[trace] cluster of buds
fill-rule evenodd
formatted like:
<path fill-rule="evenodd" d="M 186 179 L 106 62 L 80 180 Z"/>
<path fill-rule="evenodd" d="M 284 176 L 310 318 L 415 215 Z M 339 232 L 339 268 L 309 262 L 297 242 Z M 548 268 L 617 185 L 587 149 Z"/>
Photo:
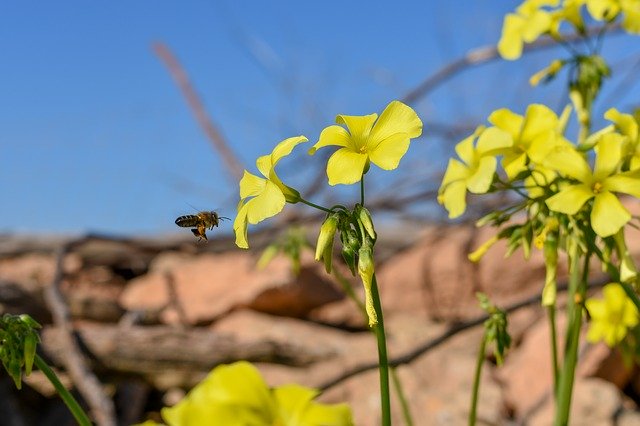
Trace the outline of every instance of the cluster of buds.
<path fill-rule="evenodd" d="M 361 279 L 365 290 L 365 304 L 370 326 L 376 325 L 378 321 L 374 306 L 371 292 L 374 270 L 373 248 L 376 240 L 376 234 L 369 211 L 362 204 L 356 204 L 352 212 L 341 206 L 339 206 L 332 210 L 327 216 L 321 227 L 316 248 L 315 259 L 318 261 L 322 260 L 328 273 L 332 272 L 332 264 L 335 235 L 339 233 L 342 249 L 342 256 L 354 277 L 357 272 Z"/>
<path fill-rule="evenodd" d="M 42 327 L 36 321 L 26 314 L 16 316 L 16 315 L 4 314 L 0 320 L 0 358 L 5 369 L 15 382 L 17 388 L 21 389 L 21 379 L 24 367 L 24 373 L 28 376 L 31 372 L 36 353 L 36 347 L 39 342 L 39 337 L 36 330 Z"/>

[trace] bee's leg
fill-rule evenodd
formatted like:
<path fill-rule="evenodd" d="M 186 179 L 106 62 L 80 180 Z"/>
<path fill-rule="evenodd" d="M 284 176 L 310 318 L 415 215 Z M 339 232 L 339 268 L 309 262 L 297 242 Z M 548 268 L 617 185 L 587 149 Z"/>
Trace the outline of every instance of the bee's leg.
<path fill-rule="evenodd" d="M 206 234 L 206 229 L 204 225 L 200 224 L 197 229 L 198 235 L 201 239 L 203 239 L 206 241 L 208 241 Z"/>

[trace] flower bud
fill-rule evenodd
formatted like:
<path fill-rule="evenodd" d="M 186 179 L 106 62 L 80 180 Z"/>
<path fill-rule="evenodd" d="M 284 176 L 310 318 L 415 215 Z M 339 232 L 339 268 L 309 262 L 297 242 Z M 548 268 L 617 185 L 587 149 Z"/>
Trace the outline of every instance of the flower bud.
<path fill-rule="evenodd" d="M 374 271 L 373 251 L 370 244 L 366 244 L 361 247 L 358 253 L 358 274 L 359 274 L 363 284 L 365 293 L 365 308 L 367 313 L 369 325 L 371 327 L 375 326 L 378 322 L 377 315 L 375 311 L 371 289 Z"/>
<path fill-rule="evenodd" d="M 315 258 L 316 262 L 322 259 L 324 262 L 326 272 L 330 274 L 332 267 L 333 243 L 338 223 L 338 215 L 334 213 L 328 216 L 321 226 L 316 247 Z"/>
<path fill-rule="evenodd" d="M 358 204 L 356 207 L 357 212 L 358 220 L 363 226 L 370 238 L 374 241 L 376 240 L 376 234 L 371 217 L 370 212 L 363 206 Z"/>
<path fill-rule="evenodd" d="M 542 293 L 542 306 L 554 306 L 556 302 L 557 292 L 557 275 L 558 253 L 558 235 L 557 228 L 546 234 L 543 246 L 544 259 L 546 271 L 545 282 Z"/>
<path fill-rule="evenodd" d="M 473 252 L 468 255 L 469 260 L 475 263 L 479 261 L 489 249 L 491 247 L 499 240 L 498 235 L 495 235 L 484 243 L 477 249 Z"/>
<path fill-rule="evenodd" d="M 352 274 L 355 276 L 356 270 L 356 254 L 360 247 L 360 243 L 357 237 L 352 229 L 350 229 L 341 231 L 341 239 L 343 246 L 342 255 Z"/>
<path fill-rule="evenodd" d="M 36 352 L 36 348 L 38 341 L 38 335 L 34 332 L 30 332 L 25 336 L 24 343 L 24 347 L 23 351 L 24 357 L 24 365 L 25 373 L 27 376 L 31 374 L 33 364 Z"/>

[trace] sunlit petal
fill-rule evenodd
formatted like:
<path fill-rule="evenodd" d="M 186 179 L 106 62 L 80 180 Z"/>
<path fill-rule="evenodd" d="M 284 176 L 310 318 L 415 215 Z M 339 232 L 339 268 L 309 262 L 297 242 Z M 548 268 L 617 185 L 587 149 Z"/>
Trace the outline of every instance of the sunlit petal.
<path fill-rule="evenodd" d="M 532 104 L 527 109 L 521 137 L 524 140 L 531 141 L 536 136 L 541 133 L 551 129 L 555 130 L 558 125 L 558 117 L 551 109 L 544 105 L 540 104 Z"/>
<path fill-rule="evenodd" d="M 242 202 L 238 207 L 238 212 L 234 220 L 233 227 L 236 239 L 235 242 L 238 247 L 246 249 L 249 247 L 248 242 L 248 236 L 247 207 Z"/>
<path fill-rule="evenodd" d="M 495 157 L 486 156 L 480 159 L 479 167 L 475 173 L 467 179 L 467 187 L 470 192 L 478 194 L 486 193 L 490 188 L 497 165 L 497 161 Z"/>
<path fill-rule="evenodd" d="M 509 60 L 513 60 L 518 58 L 522 55 L 523 42 L 521 34 L 521 30 L 524 24 L 524 19 L 516 14 L 507 14 L 504 20 L 501 37 L 498 44 L 498 51 L 503 58 Z"/>
<path fill-rule="evenodd" d="M 553 196 L 546 200 L 546 204 L 551 210 L 571 215 L 577 213 L 584 204 L 587 201 L 595 195 L 593 193 L 587 185 L 579 184 L 566 187 Z"/>
<path fill-rule="evenodd" d="M 502 162 L 503 167 L 509 179 L 513 179 L 522 171 L 526 170 L 527 158 L 526 153 L 523 152 L 518 155 L 505 155 Z"/>
<path fill-rule="evenodd" d="M 466 180 L 470 173 L 468 167 L 456 159 L 450 158 L 446 171 L 441 184 L 441 189 L 443 189 L 452 182 L 462 180 Z"/>
<path fill-rule="evenodd" d="M 494 125 L 510 134 L 514 140 L 519 138 L 520 133 L 524 119 L 521 115 L 516 114 L 508 109 L 504 108 L 495 111 L 490 114 L 488 121 Z"/>
<path fill-rule="evenodd" d="M 250 200 L 244 206 L 248 210 L 247 215 L 247 219 L 250 224 L 256 224 L 267 218 L 274 216 L 280 212 L 284 207 L 286 203 L 285 196 L 277 185 L 267 180 L 263 192 Z"/>
<path fill-rule="evenodd" d="M 573 146 L 557 145 L 548 154 L 546 158 L 543 162 L 543 166 L 557 171 L 563 175 L 572 177 L 584 183 L 590 184 L 592 180 L 591 170 L 585 158 Z"/>
<path fill-rule="evenodd" d="M 476 156 L 474 146 L 475 133 L 467 137 L 455 145 L 454 149 L 459 157 L 467 166 L 471 166 L 474 164 Z"/>
<path fill-rule="evenodd" d="M 369 135 L 378 116 L 376 113 L 368 115 L 360 116 L 337 115 L 336 119 L 336 123 L 345 125 L 348 129 L 352 139 L 357 148 L 361 147 L 366 139 Z"/>
<path fill-rule="evenodd" d="M 327 173 L 330 185 L 343 184 L 352 184 L 360 181 L 362 177 L 365 165 L 368 158 L 366 154 L 354 152 L 347 148 L 341 148 L 334 153 L 329 159 L 327 165 Z"/>
<path fill-rule="evenodd" d="M 392 170 L 398 167 L 398 165 L 401 159 L 408 150 L 410 142 L 409 136 L 405 133 L 395 133 L 378 144 L 373 150 L 369 151 L 369 157 L 372 163 L 385 170 Z"/>
<path fill-rule="evenodd" d="M 624 137 L 616 133 L 609 133 L 602 136 L 600 140 L 595 147 L 596 155 L 594 170 L 593 176 L 595 180 L 602 180 L 616 171 L 616 170 L 620 164 L 622 154 L 621 150 Z"/>
<path fill-rule="evenodd" d="M 477 150 L 479 155 L 493 155 L 500 154 L 503 149 L 513 146 L 513 138 L 509 133 L 497 127 L 489 127 L 482 132 L 479 137 L 477 143 Z"/>
<path fill-rule="evenodd" d="M 346 129 L 341 126 L 336 125 L 332 125 L 325 128 L 321 133 L 318 142 L 309 150 L 309 154 L 313 155 L 317 149 L 327 146 L 334 146 L 347 147 L 352 146 L 350 136 Z"/>
<path fill-rule="evenodd" d="M 265 186 L 266 180 L 257 176 L 252 174 L 245 170 L 243 176 L 239 182 L 240 194 L 240 198 L 243 199 L 257 195 L 263 191 Z"/>
<path fill-rule="evenodd" d="M 457 218 L 463 214 L 466 208 L 466 183 L 463 181 L 457 181 L 448 185 L 444 191 L 438 198 L 439 203 L 442 204 L 449 213 L 449 219 Z"/>
<path fill-rule="evenodd" d="M 371 132 L 369 147 L 372 148 L 392 135 L 399 133 L 405 133 L 410 139 L 415 138 L 421 135 L 423 126 L 422 122 L 414 110 L 410 107 L 398 101 L 393 101 L 389 103 L 376 122 Z"/>
<path fill-rule="evenodd" d="M 621 203 L 615 195 L 607 191 L 603 191 L 595 197 L 591 217 L 591 224 L 596 234 L 602 237 L 606 237 L 614 234 L 631 219 L 631 215 Z"/>
<path fill-rule="evenodd" d="M 613 122 L 621 133 L 629 137 L 632 143 L 636 143 L 638 136 L 638 123 L 631 114 L 627 114 L 621 113 L 615 108 L 610 108 L 604 115 L 605 118 Z"/>
<path fill-rule="evenodd" d="M 628 174 L 619 174 L 606 178 L 603 182 L 603 188 L 610 191 L 628 194 L 632 195 L 640 199 L 640 178 L 637 174 L 626 173 Z"/>
<path fill-rule="evenodd" d="M 284 157 L 290 154 L 295 147 L 296 146 L 301 143 L 307 142 L 309 140 L 303 135 L 299 136 L 288 138 L 279 143 L 274 149 L 271 154 L 271 162 L 272 168 L 276 166 L 279 161 Z"/>

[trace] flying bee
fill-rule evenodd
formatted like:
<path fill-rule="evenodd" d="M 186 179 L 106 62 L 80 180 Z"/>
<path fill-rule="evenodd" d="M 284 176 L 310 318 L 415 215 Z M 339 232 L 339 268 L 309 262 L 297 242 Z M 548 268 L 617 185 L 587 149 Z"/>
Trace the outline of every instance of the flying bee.
<path fill-rule="evenodd" d="M 175 221 L 176 225 L 183 227 L 192 227 L 191 231 L 198 239 L 198 241 L 203 240 L 208 241 L 205 230 L 208 229 L 213 230 L 214 227 L 218 227 L 220 220 L 230 220 L 226 217 L 220 216 L 214 211 L 202 211 L 195 214 L 185 215 L 178 217 Z"/>

